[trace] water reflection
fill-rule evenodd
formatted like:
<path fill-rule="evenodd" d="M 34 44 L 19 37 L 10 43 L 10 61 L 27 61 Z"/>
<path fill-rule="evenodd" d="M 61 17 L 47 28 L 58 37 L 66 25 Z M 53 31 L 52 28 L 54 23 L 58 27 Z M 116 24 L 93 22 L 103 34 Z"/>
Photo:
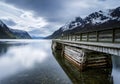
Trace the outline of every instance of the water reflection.
<path fill-rule="evenodd" d="M 19 45 L 15 45 L 6 43 L 6 44 L 1 45 L 2 48 L 0 48 L 1 50 L 2 55 L 1 53 L 0 63 L 0 67 L 2 67 L 0 70 L 0 78 L 14 73 L 15 75 L 15 72 L 18 72 L 18 70 L 21 70 L 25 68 L 29 68 L 31 67 L 37 62 L 41 63 L 42 62 L 46 59 L 47 55 L 45 47 L 44 46 L 44 50 L 43 48 L 38 49 L 39 47 L 37 48 L 32 46 L 36 46 L 34 45 L 25 45 L 23 44 Z M 10 70 L 5 72 L 5 70 L 8 70 L 8 69 Z"/>
<path fill-rule="evenodd" d="M 0 56 L 1 56 L 7 52 L 9 45 L 5 44 L 1 44 L 3 45 L 0 45 Z"/>
<path fill-rule="evenodd" d="M 51 45 L 51 41 L 37 40 L 38 41 L 30 40 L 21 40 L 9 41 L 11 40 L 5 41 L 0 42 L 0 84 L 113 84 L 119 84 L 120 82 L 119 77 L 120 79 L 120 57 L 118 56 L 112 56 L 112 60 L 113 64 L 112 75 L 111 73 L 111 70 L 104 68 L 106 69 L 93 69 L 87 70 L 82 73 L 80 72 L 66 60 L 62 59 L 60 55 L 61 55 L 60 51 L 58 51 L 54 52 L 54 57 L 52 56 Z M 112 82 L 111 74 L 112 76 L 113 78 L 113 82 Z M 58 65 L 60 64 L 62 67 L 62 68 Z M 57 61 L 55 59 L 56 57 Z M 57 62 L 58 60 L 59 64 Z M 63 70 L 64 68 L 64 72 Z M 69 79 L 68 77 L 69 75 Z M 72 79 L 72 83 L 71 81 Z"/>
<path fill-rule="evenodd" d="M 113 80 L 114 84 L 120 84 L 120 56 L 112 56 L 113 66 L 112 72 Z"/>
<path fill-rule="evenodd" d="M 53 53 L 55 57 L 64 70 L 71 79 L 72 80 L 74 84 L 113 84 L 111 76 L 111 69 L 109 68 L 100 68 L 98 69 L 99 68 L 94 69 L 96 68 L 91 68 L 87 69 L 82 72 L 81 72 L 67 60 L 62 56 L 61 55 L 61 50 L 56 50 L 54 51 L 53 52 Z"/>
<path fill-rule="evenodd" d="M 51 53 L 51 48 L 50 50 L 51 44 L 51 42 L 49 41 L 41 41 L 37 40 L 39 41 L 12 41 L 8 41 L 0 44 L 0 84 L 57 84 L 71 84 L 71 82 L 67 76 L 59 65 L 54 58 Z"/>

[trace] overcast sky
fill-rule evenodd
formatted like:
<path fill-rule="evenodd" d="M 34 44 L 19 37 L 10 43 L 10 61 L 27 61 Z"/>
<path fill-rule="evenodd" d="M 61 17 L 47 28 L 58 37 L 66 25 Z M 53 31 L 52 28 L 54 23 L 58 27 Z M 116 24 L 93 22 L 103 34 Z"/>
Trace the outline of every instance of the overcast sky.
<path fill-rule="evenodd" d="M 88 15 L 93 12 L 101 10 L 111 9 L 120 6 L 120 0 L 1 0 L 0 3 L 0 19 L 10 27 L 14 29 L 19 29 L 28 31 L 32 36 L 47 36 L 51 34 L 56 30 L 62 26 L 67 22 L 68 22 L 73 19 L 77 16 L 84 17 Z"/>

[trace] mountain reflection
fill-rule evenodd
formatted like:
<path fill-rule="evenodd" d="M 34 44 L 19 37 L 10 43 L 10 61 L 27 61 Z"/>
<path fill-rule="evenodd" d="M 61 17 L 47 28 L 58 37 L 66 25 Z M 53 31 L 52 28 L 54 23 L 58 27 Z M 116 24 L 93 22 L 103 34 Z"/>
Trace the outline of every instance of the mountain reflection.
<path fill-rule="evenodd" d="M 9 47 L 9 45 L 0 44 L 0 56 L 1 56 L 6 53 Z"/>
<path fill-rule="evenodd" d="M 23 46 L 28 44 L 24 43 L 17 43 L 13 44 L 9 43 L 4 42 L 6 43 L 0 43 L 0 56 L 2 56 L 6 53 L 8 52 L 6 51 L 10 50 L 8 49 L 14 46 L 22 46 L 23 44 Z"/>
<path fill-rule="evenodd" d="M 119 81 L 120 77 L 120 56 L 112 56 L 113 67 L 112 72 L 113 80 L 113 84 L 120 84 L 120 79 Z"/>

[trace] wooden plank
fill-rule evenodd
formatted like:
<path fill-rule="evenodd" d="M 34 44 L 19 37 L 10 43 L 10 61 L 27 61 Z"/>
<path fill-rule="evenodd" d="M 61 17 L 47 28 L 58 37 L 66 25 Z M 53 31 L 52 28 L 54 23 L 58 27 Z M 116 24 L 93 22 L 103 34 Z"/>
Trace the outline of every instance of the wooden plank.
<path fill-rule="evenodd" d="M 99 39 L 99 43 L 100 41 L 103 42 L 112 42 L 112 38 L 108 39 L 110 38 L 101 38 L 103 39 Z"/>
<path fill-rule="evenodd" d="M 102 63 L 107 61 L 104 59 L 102 60 L 98 59 L 100 60 L 96 60 L 92 61 L 94 60 L 91 61 L 87 61 L 88 64 L 98 63 Z"/>
<path fill-rule="evenodd" d="M 89 39 L 89 41 L 93 41 L 96 42 L 98 40 L 96 39 Z"/>
<path fill-rule="evenodd" d="M 116 29 L 115 31 L 114 42 L 115 42 L 119 43 L 120 41 L 120 29 Z"/>
<path fill-rule="evenodd" d="M 85 65 L 88 67 L 90 67 L 101 66 L 107 65 L 107 63 L 99 63 L 95 64 L 91 64 Z"/>
<path fill-rule="evenodd" d="M 67 60 L 73 65 L 80 70 L 81 69 L 82 71 L 82 67 L 84 65 L 77 62 L 71 58 L 69 58 L 66 54 L 65 56 L 66 61 Z"/>
<path fill-rule="evenodd" d="M 120 42 L 120 38 L 118 38 L 114 40 L 116 41 L 114 42 Z"/>

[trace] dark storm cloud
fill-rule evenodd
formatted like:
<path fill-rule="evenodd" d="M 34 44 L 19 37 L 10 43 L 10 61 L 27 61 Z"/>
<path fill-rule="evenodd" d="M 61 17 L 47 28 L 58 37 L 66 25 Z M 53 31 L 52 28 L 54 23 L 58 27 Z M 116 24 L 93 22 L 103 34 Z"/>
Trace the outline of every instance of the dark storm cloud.
<path fill-rule="evenodd" d="M 10 26 L 14 26 L 17 25 L 13 20 L 9 19 L 2 19 L 2 21 L 6 24 Z"/>
<path fill-rule="evenodd" d="M 66 22 L 68 19 L 69 18 L 78 16 L 82 16 L 80 15 L 79 14 L 81 13 L 90 8 L 91 8 L 91 7 L 83 8 L 81 7 L 83 6 L 84 7 L 84 3 L 86 7 L 86 3 L 87 5 L 91 5 L 92 6 L 91 1 L 87 0 L 2 0 L 5 1 L 7 3 L 9 3 L 15 6 L 15 7 L 22 8 L 24 10 L 29 10 L 34 12 L 34 16 L 36 17 L 40 17 L 39 16 L 44 18 L 49 22 L 62 23 L 62 24 Z M 77 2 L 77 4 L 82 5 L 82 6 L 79 6 L 77 7 L 75 4 L 73 7 L 74 2 Z M 93 2 L 105 1 L 107 0 L 93 0 Z M 83 4 L 79 4 L 79 3 L 83 3 Z M 90 11 L 92 10 L 88 10 L 88 12 Z M 84 10 L 81 10 L 82 8 Z M 80 12 L 80 13 L 78 12 L 79 10 Z"/>
<path fill-rule="evenodd" d="M 62 0 L 3 0 L 7 3 L 9 3 L 14 5 L 19 8 L 21 8 L 25 10 L 29 10 L 34 12 L 35 14 L 35 15 L 44 17 L 46 19 L 49 21 L 54 21 L 52 22 L 57 21 L 56 19 L 57 15 L 59 18 L 58 14 L 59 16 L 59 11 L 62 10 L 63 5 Z"/>

